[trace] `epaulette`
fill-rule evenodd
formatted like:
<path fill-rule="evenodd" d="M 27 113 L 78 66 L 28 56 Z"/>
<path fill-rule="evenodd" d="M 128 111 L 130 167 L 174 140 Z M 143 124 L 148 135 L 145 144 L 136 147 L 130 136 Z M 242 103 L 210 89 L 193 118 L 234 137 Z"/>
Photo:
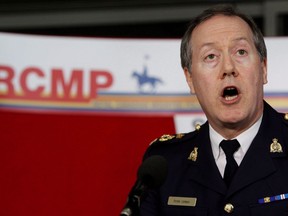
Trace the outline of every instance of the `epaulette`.
<path fill-rule="evenodd" d="M 200 129 L 201 129 L 201 125 L 199 124 L 197 124 L 194 131 L 189 133 L 184 133 L 172 134 L 164 134 L 158 138 L 157 138 L 154 140 L 149 144 L 150 146 L 155 144 L 158 143 L 173 143 L 181 141 L 183 141 L 192 137 L 196 134 L 197 134 Z"/>

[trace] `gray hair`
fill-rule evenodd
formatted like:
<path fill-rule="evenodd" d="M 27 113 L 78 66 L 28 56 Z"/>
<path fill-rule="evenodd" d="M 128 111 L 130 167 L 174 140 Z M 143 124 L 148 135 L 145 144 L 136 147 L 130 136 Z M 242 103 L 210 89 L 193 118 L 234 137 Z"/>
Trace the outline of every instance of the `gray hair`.
<path fill-rule="evenodd" d="M 267 52 L 266 47 L 263 36 L 260 30 L 255 23 L 252 18 L 238 11 L 237 9 L 230 5 L 218 5 L 204 11 L 199 15 L 192 20 L 189 25 L 182 39 L 181 44 L 180 52 L 181 58 L 181 65 L 183 69 L 187 68 L 191 74 L 192 56 L 192 51 L 191 36 L 194 29 L 200 24 L 216 15 L 235 16 L 239 17 L 247 23 L 252 31 L 254 43 L 259 55 L 261 61 L 264 61 L 267 57 Z"/>

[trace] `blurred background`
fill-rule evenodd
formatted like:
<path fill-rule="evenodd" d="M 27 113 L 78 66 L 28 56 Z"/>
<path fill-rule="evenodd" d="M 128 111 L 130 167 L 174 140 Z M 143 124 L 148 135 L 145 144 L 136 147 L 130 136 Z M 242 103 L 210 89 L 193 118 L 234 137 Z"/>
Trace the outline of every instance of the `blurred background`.
<path fill-rule="evenodd" d="M 208 6 L 217 3 L 229 3 L 237 5 L 240 9 L 253 17 L 265 36 L 284 36 L 288 35 L 288 0 L 233 0 L 227 1 L 215 0 L 1 0 L 0 5 L 0 31 L 27 33 L 37 34 L 56 35 L 87 36 L 125 37 L 150 38 L 180 38 L 182 35 L 187 24 L 192 17 Z"/>

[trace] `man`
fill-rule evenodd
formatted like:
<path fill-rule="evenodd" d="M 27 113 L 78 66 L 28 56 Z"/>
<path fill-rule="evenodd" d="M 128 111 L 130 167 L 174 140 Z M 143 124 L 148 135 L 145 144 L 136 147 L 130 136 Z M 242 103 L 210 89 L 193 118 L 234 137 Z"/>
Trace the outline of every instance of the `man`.
<path fill-rule="evenodd" d="M 278 113 L 263 100 L 263 85 L 267 83 L 267 59 L 266 48 L 262 34 L 251 19 L 240 13 L 230 6 L 217 6 L 205 11 L 192 21 L 182 40 L 181 49 L 181 62 L 191 93 L 195 93 L 208 120 L 205 124 L 188 134 L 164 135 L 152 143 L 145 154 L 144 159 L 152 155 L 162 155 L 168 161 L 168 175 L 164 184 L 158 189 L 149 191 L 146 198 L 142 200 L 140 211 L 142 216 L 169 215 L 218 216 L 222 215 L 255 216 L 275 215 L 280 216 L 288 215 L 288 159 L 287 155 L 288 139 L 288 115 Z M 228 143 L 228 148 L 235 145 L 235 149 L 230 154 L 223 143 Z"/>

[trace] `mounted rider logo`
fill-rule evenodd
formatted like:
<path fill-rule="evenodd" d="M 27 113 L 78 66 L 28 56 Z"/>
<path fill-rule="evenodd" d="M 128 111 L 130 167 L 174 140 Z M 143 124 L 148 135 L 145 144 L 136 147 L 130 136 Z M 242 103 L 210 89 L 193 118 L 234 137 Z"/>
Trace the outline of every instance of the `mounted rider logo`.
<path fill-rule="evenodd" d="M 135 78 L 137 78 L 138 84 L 138 89 L 140 94 L 155 94 L 156 92 L 156 87 L 158 83 L 163 84 L 163 82 L 160 78 L 153 76 L 149 76 L 148 74 L 148 70 L 146 65 L 144 65 L 142 73 L 137 71 L 135 71 L 132 73 L 132 77 Z"/>

